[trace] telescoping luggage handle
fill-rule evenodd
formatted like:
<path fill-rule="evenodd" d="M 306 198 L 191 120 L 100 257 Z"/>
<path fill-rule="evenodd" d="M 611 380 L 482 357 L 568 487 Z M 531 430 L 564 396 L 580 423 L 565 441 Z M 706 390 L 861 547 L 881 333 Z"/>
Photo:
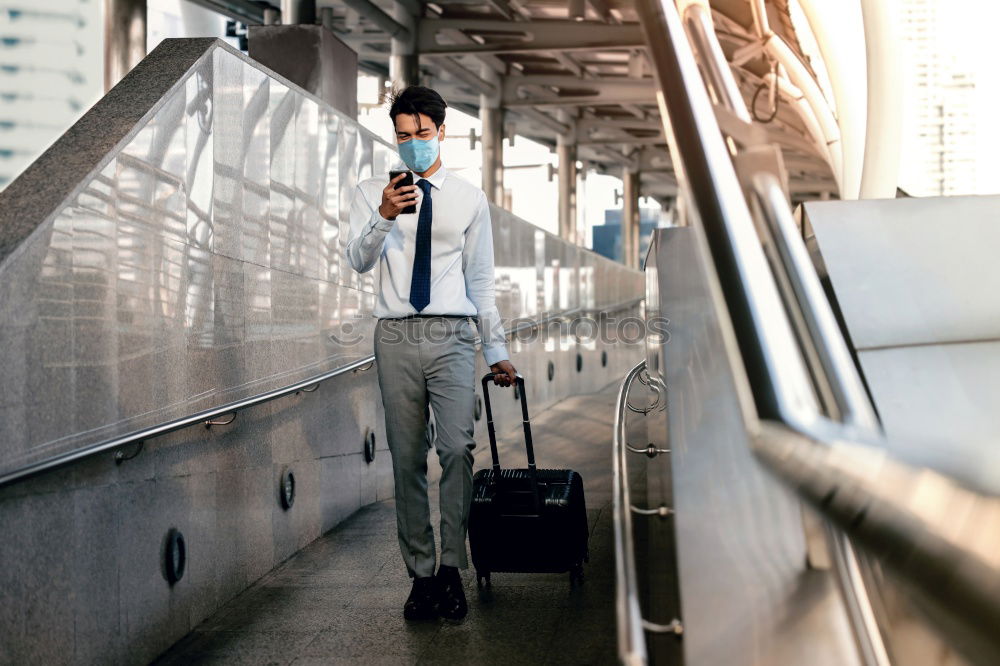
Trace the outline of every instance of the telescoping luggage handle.
<path fill-rule="evenodd" d="M 515 379 L 520 396 L 522 419 L 529 473 L 536 513 L 541 516 L 541 509 L 536 467 L 524 381 L 520 374 L 516 374 Z M 497 483 L 500 479 L 501 469 L 489 393 L 489 383 L 498 373 L 491 372 L 482 377 L 483 395 L 485 404 L 493 467 L 493 478 Z"/>

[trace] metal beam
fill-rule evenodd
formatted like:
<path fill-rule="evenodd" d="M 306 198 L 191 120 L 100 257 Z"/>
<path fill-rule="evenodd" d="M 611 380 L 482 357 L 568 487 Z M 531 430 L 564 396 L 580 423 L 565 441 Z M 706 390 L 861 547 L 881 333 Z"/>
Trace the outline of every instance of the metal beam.
<path fill-rule="evenodd" d="M 593 118 L 583 118 L 578 121 L 578 126 L 581 130 L 588 131 L 592 129 L 605 129 L 609 128 L 643 130 L 653 130 L 662 131 L 663 125 L 659 120 L 645 120 L 626 118 L 615 118 L 611 119 Z"/>
<path fill-rule="evenodd" d="M 207 8 L 232 19 L 240 21 L 248 25 L 264 25 L 264 8 L 251 0 L 190 0 L 195 4 Z"/>
<path fill-rule="evenodd" d="M 570 128 L 569 126 L 536 109 L 528 107 L 523 107 L 514 110 L 518 115 L 522 116 L 550 129 L 557 134 L 563 134 L 569 132 Z"/>
<path fill-rule="evenodd" d="M 800 157 L 787 155 L 783 155 L 783 162 L 790 175 L 797 173 L 810 173 L 817 177 L 833 176 L 830 172 L 829 165 L 826 161 L 818 157 L 812 159 L 804 157 Z"/>
<path fill-rule="evenodd" d="M 393 0 L 394 4 L 398 5 L 405 9 L 410 15 L 419 17 L 422 16 L 424 10 L 423 3 L 419 0 Z"/>
<path fill-rule="evenodd" d="M 469 70 L 452 58 L 445 57 L 436 59 L 435 62 L 440 68 L 450 73 L 458 80 L 474 88 L 477 92 L 491 96 L 499 94 L 499 90 L 493 84 Z"/>
<path fill-rule="evenodd" d="M 802 180 L 791 179 L 789 183 L 789 189 L 791 194 L 803 194 L 817 192 L 837 192 L 837 185 L 832 177 L 827 180 L 818 179 Z"/>
<path fill-rule="evenodd" d="M 638 119 L 644 119 L 648 116 L 642 109 L 634 104 L 625 104 L 627 105 L 622 105 L 625 110 L 631 113 Z"/>
<path fill-rule="evenodd" d="M 639 155 L 638 167 L 641 171 L 672 170 L 672 161 L 669 152 L 652 148 L 643 148 Z"/>
<path fill-rule="evenodd" d="M 513 99 L 504 98 L 503 106 L 512 107 L 531 106 L 542 107 L 606 106 L 623 105 L 634 103 L 655 103 L 652 90 L 647 90 L 642 98 L 638 93 L 631 95 L 618 94 L 614 95 L 597 95 L 556 97 L 545 99 Z"/>
<path fill-rule="evenodd" d="M 605 145 L 609 144 L 626 145 L 666 145 L 666 140 L 663 136 L 650 137 L 616 136 L 616 137 L 584 138 L 577 141 L 581 145 Z"/>
<path fill-rule="evenodd" d="M 567 54 L 560 52 L 555 52 L 552 55 L 561 65 L 572 72 L 575 76 L 584 77 L 587 75 L 587 71 L 585 67 Z"/>
<path fill-rule="evenodd" d="M 480 61 L 481 63 L 490 67 L 500 74 L 504 76 L 507 72 L 507 64 L 502 60 L 494 55 L 486 54 L 473 54 L 473 57 Z M 477 42 L 467 35 L 457 29 L 449 29 L 444 32 L 445 37 L 458 44 L 477 44 Z"/>
<path fill-rule="evenodd" d="M 453 54 L 514 53 L 526 53 L 544 51 L 578 51 L 612 49 L 644 48 L 645 43 L 638 24 L 608 25 L 603 23 L 560 20 L 543 20 L 512 22 L 501 20 L 437 19 L 420 21 L 418 44 L 421 55 Z M 496 37 L 503 36 L 506 40 L 501 42 L 462 44 L 439 44 L 436 36 L 443 30 L 459 30 L 469 33 Z"/>
<path fill-rule="evenodd" d="M 606 146 L 596 145 L 589 145 L 585 146 L 580 146 L 581 150 L 585 149 L 598 157 L 589 161 L 602 162 L 609 161 L 614 164 L 624 166 L 634 166 L 636 161 L 625 155 Z M 602 155 L 604 159 L 600 159 Z"/>
<path fill-rule="evenodd" d="M 506 20 L 511 21 L 515 20 L 517 15 L 514 10 L 506 0 L 486 0 L 486 4 L 487 4 L 503 16 Z"/>
<path fill-rule="evenodd" d="M 362 46 L 366 44 L 386 44 L 391 41 L 391 37 L 387 34 L 383 32 L 360 32 L 340 33 L 335 33 L 338 38 L 354 48 Z"/>
<path fill-rule="evenodd" d="M 587 0 L 587 3 L 600 18 L 603 22 L 610 23 L 618 23 L 618 22 L 610 10 L 610 6 L 606 0 Z"/>
<path fill-rule="evenodd" d="M 461 88 L 452 81 L 444 81 L 436 78 L 432 86 L 447 100 L 449 107 L 455 107 L 459 103 L 467 104 L 471 112 L 467 111 L 471 115 L 475 116 L 478 111 L 479 105 L 479 94 L 471 94 Z M 466 140 L 468 140 L 467 135 L 464 135 Z"/>
<path fill-rule="evenodd" d="M 389 15 L 369 0 L 343 0 L 346 6 L 356 11 L 362 16 L 368 19 L 391 37 L 402 40 L 407 40 L 410 36 L 410 30 L 405 26 L 394 18 Z"/>
<path fill-rule="evenodd" d="M 505 92 L 511 92 L 514 88 L 527 85 L 532 85 L 579 89 L 583 88 L 620 89 L 644 89 L 648 90 L 650 86 L 655 86 L 655 80 L 651 78 L 629 78 L 625 77 L 603 78 L 596 77 L 583 79 L 576 76 L 553 74 L 535 74 L 510 78 L 505 83 Z"/>
<path fill-rule="evenodd" d="M 504 81 L 503 100 L 504 105 L 512 105 L 528 103 L 537 104 L 576 106 L 582 104 L 612 104 L 655 103 L 655 85 L 651 79 L 621 79 L 597 78 L 581 79 L 576 77 L 563 75 L 528 75 L 517 77 L 509 77 Z M 596 92 L 592 95 L 577 95 L 539 99 L 535 98 L 524 99 L 518 96 L 519 89 L 526 86 L 536 86 L 572 89 L 590 89 Z M 617 101 L 606 101 L 611 98 Z"/>

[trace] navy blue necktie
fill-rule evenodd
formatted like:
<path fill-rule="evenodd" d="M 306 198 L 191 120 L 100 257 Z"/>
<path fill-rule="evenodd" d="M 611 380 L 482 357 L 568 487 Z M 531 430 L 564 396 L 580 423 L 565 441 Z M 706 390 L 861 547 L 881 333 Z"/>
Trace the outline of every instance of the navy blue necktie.
<path fill-rule="evenodd" d="M 418 219 L 413 267 L 409 300 L 418 312 L 422 311 L 430 301 L 432 214 L 431 183 L 424 178 L 416 182 L 423 192 L 423 196 Z"/>

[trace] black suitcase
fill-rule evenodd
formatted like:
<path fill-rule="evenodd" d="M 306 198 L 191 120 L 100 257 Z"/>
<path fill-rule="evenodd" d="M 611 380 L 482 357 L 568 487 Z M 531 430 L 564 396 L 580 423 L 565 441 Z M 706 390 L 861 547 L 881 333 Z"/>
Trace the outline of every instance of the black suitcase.
<path fill-rule="evenodd" d="M 482 380 L 493 468 L 481 470 L 474 475 L 469 527 L 471 552 L 479 586 L 489 585 L 491 572 L 544 573 L 569 572 L 571 586 L 583 580 L 583 562 L 588 561 L 588 540 L 589 532 L 582 477 L 573 470 L 536 469 L 524 381 L 519 374 L 516 381 L 520 396 L 528 469 L 501 469 L 489 395 L 489 384 L 495 373 L 488 373 Z"/>

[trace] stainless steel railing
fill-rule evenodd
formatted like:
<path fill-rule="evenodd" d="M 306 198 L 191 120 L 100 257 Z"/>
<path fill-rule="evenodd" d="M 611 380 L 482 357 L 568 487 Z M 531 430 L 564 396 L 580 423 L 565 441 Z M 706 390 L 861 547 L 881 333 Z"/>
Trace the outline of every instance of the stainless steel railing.
<path fill-rule="evenodd" d="M 612 498 L 615 554 L 617 641 L 621 663 L 631 666 L 637 666 L 647 663 L 647 653 L 636 576 L 631 517 L 629 509 L 631 502 L 627 480 L 624 478 L 626 429 L 625 408 L 632 383 L 645 366 L 644 360 L 631 369 L 623 381 L 619 390 L 614 426 L 614 435 L 612 479 L 613 483 Z"/>
<path fill-rule="evenodd" d="M 681 622 L 676 619 L 666 624 L 656 623 L 645 618 L 640 607 L 632 524 L 632 514 L 668 516 L 673 512 L 669 508 L 645 509 L 633 506 L 627 476 L 627 453 L 642 453 L 651 457 L 668 451 L 661 449 L 641 449 L 629 446 L 627 436 L 627 410 L 645 414 L 648 410 L 633 409 L 629 403 L 629 394 L 633 383 L 645 369 L 646 362 L 642 361 L 631 369 L 621 384 L 617 400 L 613 434 L 612 489 L 616 590 L 615 598 L 618 652 L 621 662 L 630 666 L 642 666 L 648 662 L 645 632 L 680 635 L 684 631 Z"/>
<path fill-rule="evenodd" d="M 150 427 L 135 431 L 126 435 L 103 441 L 31 464 L 23 466 L 0 477 L 0 486 L 94 455 L 144 441 L 195 425 L 209 423 L 221 416 L 232 415 L 249 408 L 298 392 L 313 392 L 312 387 L 335 377 L 351 372 L 366 370 L 374 363 L 374 356 L 370 355 L 353 361 L 333 370 L 316 375 L 287 386 L 197 412 Z"/>
<path fill-rule="evenodd" d="M 889 661 L 850 543 L 858 545 L 897 575 L 935 621 L 933 626 L 968 658 L 977 663 L 996 663 L 1000 648 L 1000 556 L 993 540 L 977 538 L 969 525 L 1000 535 L 1000 499 L 970 491 L 929 470 L 911 467 L 889 458 L 863 385 L 797 233 L 779 182 L 765 173 L 749 174 L 751 200 L 766 233 L 760 237 L 729 151 L 737 142 L 727 145 L 716 120 L 716 104 L 736 118 L 745 118 L 746 110 L 718 44 L 704 5 L 688 2 L 683 22 L 672 0 L 639 0 L 637 4 L 659 86 L 658 100 L 674 163 L 714 261 L 753 395 L 756 413 L 748 416 L 757 458 L 810 502 L 841 531 L 832 544 L 862 660 L 871 665 Z M 966 521 L 968 529 L 948 528 L 947 510 L 975 511 L 976 521 Z M 925 499 L 930 491 L 940 503 L 929 507 Z"/>
<path fill-rule="evenodd" d="M 798 320 L 800 341 L 809 345 L 809 358 L 814 381 L 823 385 L 817 391 L 831 397 L 825 406 L 837 420 L 837 426 L 851 432 L 853 437 L 869 441 L 879 436 L 878 423 L 846 344 L 802 242 L 781 186 L 773 173 L 759 173 L 752 178 L 751 195 L 768 236 L 764 246 L 773 256 L 773 270 L 782 271 L 784 279 L 778 283 L 787 289 L 786 300 L 793 300 L 802 316 Z M 885 666 L 890 661 L 860 569 L 858 559 L 849 540 L 840 531 L 830 530 L 828 536 L 830 550 L 851 622 L 864 663 Z M 816 431 L 816 424 L 828 423 L 828 418 L 816 412 L 811 423 L 796 422 L 792 416 L 785 424 L 805 435 Z"/>

